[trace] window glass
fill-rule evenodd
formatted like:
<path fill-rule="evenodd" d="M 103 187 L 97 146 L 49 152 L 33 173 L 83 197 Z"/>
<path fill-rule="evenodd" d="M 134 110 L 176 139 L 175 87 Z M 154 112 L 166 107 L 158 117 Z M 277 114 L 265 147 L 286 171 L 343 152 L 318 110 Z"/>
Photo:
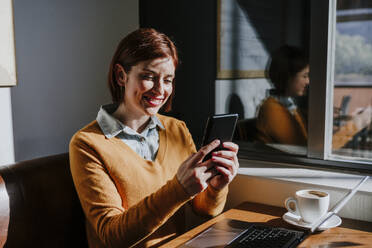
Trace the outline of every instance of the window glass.
<path fill-rule="evenodd" d="M 372 101 L 372 1 L 363 1 L 337 0 L 335 46 L 333 110 L 333 127 L 332 150 L 333 155 L 339 155 L 348 157 L 366 159 L 372 159 L 372 140 L 371 121 L 372 113 L 371 109 Z"/>
<path fill-rule="evenodd" d="M 269 152 L 283 152 L 307 156 L 307 120 L 309 73 L 309 62 L 308 58 L 310 18 L 310 1 L 284 0 L 243 1 L 238 0 L 220 0 L 218 8 L 218 47 L 216 93 L 216 114 L 235 113 L 240 114 L 235 137 L 236 141 L 245 143 L 244 148 Z"/>

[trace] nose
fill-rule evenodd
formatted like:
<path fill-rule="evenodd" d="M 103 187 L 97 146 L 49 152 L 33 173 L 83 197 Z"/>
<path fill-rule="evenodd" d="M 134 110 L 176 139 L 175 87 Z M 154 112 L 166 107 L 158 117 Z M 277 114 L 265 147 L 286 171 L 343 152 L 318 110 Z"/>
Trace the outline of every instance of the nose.
<path fill-rule="evenodd" d="M 159 79 L 157 80 L 156 81 L 154 87 L 154 91 L 160 95 L 163 95 L 164 91 L 164 81 L 163 79 Z"/>
<path fill-rule="evenodd" d="M 307 85 L 309 85 L 310 81 L 310 79 L 311 78 L 307 77 L 305 83 Z"/>

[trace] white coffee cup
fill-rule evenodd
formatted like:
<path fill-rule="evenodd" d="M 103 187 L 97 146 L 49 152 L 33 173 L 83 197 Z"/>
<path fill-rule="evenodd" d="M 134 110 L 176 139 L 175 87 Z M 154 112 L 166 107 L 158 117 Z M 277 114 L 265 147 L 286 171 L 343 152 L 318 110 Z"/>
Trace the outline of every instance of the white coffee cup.
<path fill-rule="evenodd" d="M 330 198 L 328 193 L 326 192 L 314 189 L 303 189 L 305 190 L 300 190 L 296 192 L 295 197 L 296 198 L 290 197 L 285 200 L 285 206 L 289 212 L 296 215 L 301 217 L 304 222 L 312 223 L 316 221 L 325 214 L 327 213 L 329 206 L 329 202 Z M 295 208 L 293 209 L 290 203 L 293 203 Z"/>

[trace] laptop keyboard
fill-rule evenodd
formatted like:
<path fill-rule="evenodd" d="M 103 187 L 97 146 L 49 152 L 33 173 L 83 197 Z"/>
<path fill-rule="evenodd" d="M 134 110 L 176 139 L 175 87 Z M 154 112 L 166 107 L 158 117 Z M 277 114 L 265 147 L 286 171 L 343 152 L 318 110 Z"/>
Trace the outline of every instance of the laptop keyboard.
<path fill-rule="evenodd" d="M 266 226 L 256 225 L 252 225 L 251 227 L 226 247 L 231 248 L 261 248 L 271 248 L 269 247 L 278 248 L 289 248 L 296 247 L 306 236 L 304 232 L 286 229 L 284 228 L 278 228 Z"/>

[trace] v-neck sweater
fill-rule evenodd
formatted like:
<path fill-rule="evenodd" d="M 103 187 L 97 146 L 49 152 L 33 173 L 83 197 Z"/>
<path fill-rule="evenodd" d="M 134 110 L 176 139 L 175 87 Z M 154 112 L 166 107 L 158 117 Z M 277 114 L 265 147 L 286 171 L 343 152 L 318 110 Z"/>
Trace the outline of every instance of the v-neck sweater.
<path fill-rule="evenodd" d="M 89 247 L 155 247 L 175 237 L 183 232 L 185 222 L 183 205 L 192 199 L 176 178 L 177 169 L 190 155 L 196 151 L 194 143 L 185 123 L 174 118 L 158 115 L 157 116 L 165 128 L 164 130 L 159 130 L 159 148 L 155 161 L 145 160 L 117 137 L 109 138 L 105 137 L 97 122 L 93 121 L 74 135 L 70 143 L 70 163 L 72 176 L 86 219 L 86 228 Z M 215 215 L 222 211 L 226 200 L 227 187 L 218 192 L 209 186 L 205 191 L 199 194 L 192 200 L 193 208 L 198 214 Z"/>
<path fill-rule="evenodd" d="M 257 131 L 257 138 L 261 141 L 265 143 L 275 143 L 297 145 L 306 145 L 307 141 L 307 130 L 306 123 L 303 117 L 296 109 L 292 110 L 292 113 L 282 104 L 274 97 L 269 97 L 264 101 L 259 110 L 256 125 Z"/>

